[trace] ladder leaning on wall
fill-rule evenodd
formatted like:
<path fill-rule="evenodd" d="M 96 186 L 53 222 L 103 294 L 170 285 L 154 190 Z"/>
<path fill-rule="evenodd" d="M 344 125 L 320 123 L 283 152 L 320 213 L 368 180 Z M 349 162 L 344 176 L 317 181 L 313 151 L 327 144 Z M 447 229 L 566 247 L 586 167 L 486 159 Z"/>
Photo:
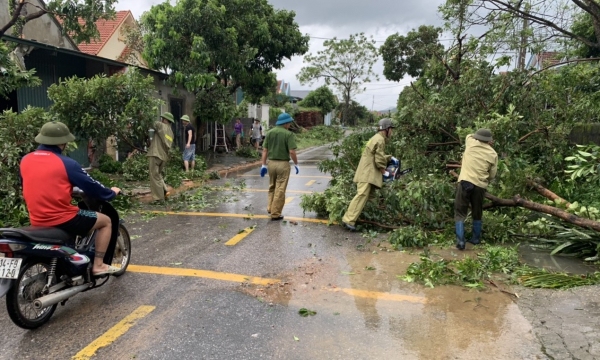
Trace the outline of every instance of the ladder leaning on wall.
<path fill-rule="evenodd" d="M 228 152 L 228 150 L 226 138 L 225 125 L 220 124 L 216 122 L 215 123 L 215 142 L 213 151 L 216 152 L 217 147 L 224 147 L 226 152 Z"/>

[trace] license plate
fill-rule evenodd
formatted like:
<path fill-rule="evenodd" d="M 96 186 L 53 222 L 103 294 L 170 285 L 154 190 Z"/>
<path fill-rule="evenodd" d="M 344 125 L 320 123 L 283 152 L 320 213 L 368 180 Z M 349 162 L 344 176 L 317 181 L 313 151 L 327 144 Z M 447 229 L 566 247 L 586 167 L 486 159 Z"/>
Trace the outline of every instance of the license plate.
<path fill-rule="evenodd" d="M 0 278 L 17 279 L 19 272 L 22 260 L 21 258 L 0 258 Z"/>

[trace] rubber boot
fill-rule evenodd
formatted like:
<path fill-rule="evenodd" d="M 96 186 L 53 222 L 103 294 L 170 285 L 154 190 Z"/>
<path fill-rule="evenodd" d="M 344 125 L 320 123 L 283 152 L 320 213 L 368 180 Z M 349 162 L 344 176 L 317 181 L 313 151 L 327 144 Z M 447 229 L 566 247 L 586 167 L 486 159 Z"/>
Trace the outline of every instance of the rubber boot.
<path fill-rule="evenodd" d="M 480 220 L 474 220 L 473 223 L 473 234 L 472 239 L 467 242 L 469 242 L 474 245 L 476 245 L 480 244 L 481 233 L 482 229 L 482 221 Z"/>
<path fill-rule="evenodd" d="M 456 222 L 455 223 L 455 227 L 457 239 L 456 247 L 460 250 L 464 250 L 465 249 L 464 228 L 464 222 L 462 221 L 458 221 Z"/>

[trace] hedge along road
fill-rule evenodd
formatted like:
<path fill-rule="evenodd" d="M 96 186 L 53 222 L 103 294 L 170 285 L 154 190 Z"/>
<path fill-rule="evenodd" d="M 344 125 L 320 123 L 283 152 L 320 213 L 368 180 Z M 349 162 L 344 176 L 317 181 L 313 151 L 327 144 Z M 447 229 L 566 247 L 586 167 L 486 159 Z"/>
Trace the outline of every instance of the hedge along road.
<path fill-rule="evenodd" d="M 152 212 L 128 217 L 133 249 L 130 269 L 123 277 L 111 279 L 104 287 L 76 296 L 57 310 L 50 323 L 35 331 L 25 331 L 13 325 L 3 310 L 0 314 L 2 343 L 0 353 L 1 359 L 265 359 L 411 359 L 474 358 L 515 359 L 543 357 L 538 343 L 531 333 L 531 327 L 508 296 L 497 291 L 474 292 L 455 287 L 426 288 L 397 279 L 418 256 L 386 250 L 386 243 L 363 250 L 356 249 L 366 241 L 360 234 L 350 233 L 336 225 L 329 226 L 312 214 L 304 214 L 299 206 L 301 196 L 307 192 L 324 190 L 329 180 L 316 167 L 317 161 L 332 156 L 325 146 L 302 154 L 300 164 L 301 177 L 291 175 L 283 215 L 309 221 L 273 222 L 266 217 L 268 178 L 255 177 L 259 168 L 229 175 L 209 185 L 223 190 L 194 189 L 187 194 L 187 205 L 182 208 L 174 198 L 165 206 L 146 208 Z M 298 312 L 304 308 L 316 313 L 303 318 Z"/>

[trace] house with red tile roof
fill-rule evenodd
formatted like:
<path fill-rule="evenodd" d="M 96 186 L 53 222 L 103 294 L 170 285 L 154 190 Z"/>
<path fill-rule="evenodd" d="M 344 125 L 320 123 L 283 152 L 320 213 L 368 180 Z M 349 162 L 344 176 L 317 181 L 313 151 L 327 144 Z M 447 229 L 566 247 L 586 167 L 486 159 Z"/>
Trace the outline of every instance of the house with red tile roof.
<path fill-rule="evenodd" d="M 137 22 L 130 10 L 118 11 L 114 19 L 108 20 L 103 19 L 95 22 L 99 33 L 99 38 L 88 43 L 82 43 L 78 44 L 79 50 L 88 54 L 114 60 L 116 60 L 138 66 L 147 67 L 146 63 L 138 52 L 129 48 L 125 42 L 126 35 L 125 34 L 128 28 L 134 28 L 138 26 Z"/>

